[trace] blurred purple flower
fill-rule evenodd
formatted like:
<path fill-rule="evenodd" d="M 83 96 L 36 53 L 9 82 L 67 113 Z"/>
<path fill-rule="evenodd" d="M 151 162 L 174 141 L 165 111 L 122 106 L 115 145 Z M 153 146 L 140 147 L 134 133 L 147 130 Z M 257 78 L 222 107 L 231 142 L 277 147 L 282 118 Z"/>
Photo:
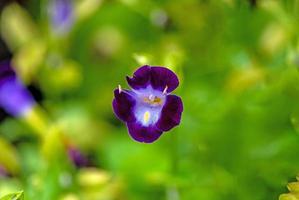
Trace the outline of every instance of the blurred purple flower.
<path fill-rule="evenodd" d="M 75 146 L 69 145 L 67 147 L 68 155 L 71 160 L 76 167 L 81 168 L 79 167 L 84 167 L 88 166 L 89 162 L 87 158 L 81 153 L 79 149 L 78 150 Z"/>
<path fill-rule="evenodd" d="M 30 111 L 35 103 L 35 102 L 28 90 L 27 90 L 18 78 L 15 73 L 10 64 L 10 61 L 5 61 L 0 63 L 0 106 L 8 113 L 13 116 L 17 117 L 25 115 L 28 111 Z"/>
<path fill-rule="evenodd" d="M 117 117 L 126 123 L 129 133 L 133 139 L 140 142 L 151 143 L 158 139 L 164 131 L 168 131 L 179 124 L 181 119 L 181 114 L 183 110 L 183 104 L 180 97 L 169 94 L 178 87 L 179 81 L 175 73 L 168 69 L 163 67 L 153 67 L 146 65 L 139 68 L 134 74 L 132 78 L 127 77 L 127 82 L 132 88 L 132 90 L 124 90 L 120 87 L 114 91 L 113 109 Z"/>
<path fill-rule="evenodd" d="M 0 165 L 0 177 L 4 177 L 8 176 L 8 174 L 6 170 L 3 166 Z"/>
<path fill-rule="evenodd" d="M 74 23 L 74 15 L 73 0 L 50 0 L 48 11 L 49 13 L 50 21 L 53 32 L 57 33 L 58 35 L 62 35 L 68 33 L 71 29 Z"/>

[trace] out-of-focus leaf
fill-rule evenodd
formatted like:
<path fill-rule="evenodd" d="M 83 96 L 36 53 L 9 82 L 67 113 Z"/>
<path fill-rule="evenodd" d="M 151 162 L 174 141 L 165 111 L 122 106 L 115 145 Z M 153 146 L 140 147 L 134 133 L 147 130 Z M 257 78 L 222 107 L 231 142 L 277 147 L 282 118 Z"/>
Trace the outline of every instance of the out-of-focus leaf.
<path fill-rule="evenodd" d="M 105 26 L 107 27 L 102 27 L 94 34 L 93 41 L 93 47 L 96 53 L 101 56 L 106 57 L 111 57 L 117 55 L 117 54 L 125 44 L 125 39 L 123 34 L 120 30 L 113 26 Z"/>
<path fill-rule="evenodd" d="M 88 110 L 78 103 L 70 102 L 60 106 L 64 109 L 59 108 L 59 111 L 55 114 L 57 114 L 57 122 L 64 131 L 67 137 L 75 144 L 86 150 L 87 149 L 94 149 L 98 146 L 103 143 L 104 139 L 102 136 L 104 131 L 108 129 L 101 123 L 92 119 Z M 89 137 L 87 137 L 81 132 L 86 132 L 84 131 L 89 130 Z"/>
<path fill-rule="evenodd" d="M 14 174 L 18 173 L 20 169 L 20 165 L 18 156 L 15 148 L 8 142 L 3 138 L 0 138 L 0 153 L 1 151 L 0 158 L 0 165 L 3 165 L 6 170 L 8 170 L 8 172 Z"/>
<path fill-rule="evenodd" d="M 228 80 L 227 85 L 227 89 L 229 92 L 236 93 L 243 91 L 255 85 L 261 84 L 263 81 L 265 74 L 264 76 L 265 73 L 262 68 L 253 66 L 250 66 L 246 69 L 244 69 L 233 72 L 232 73 L 229 77 Z"/>
<path fill-rule="evenodd" d="M 134 53 L 133 56 L 134 59 L 137 63 L 138 64 L 142 66 L 143 65 L 147 65 L 145 64 L 151 63 L 152 57 L 151 59 L 151 55 L 140 53 Z"/>
<path fill-rule="evenodd" d="M 47 132 L 46 132 L 42 142 L 42 152 L 46 159 L 50 162 L 56 161 L 60 159 L 65 153 L 64 148 L 62 143 L 63 133 L 60 127 L 54 125 L 50 127 L 49 127 Z"/>
<path fill-rule="evenodd" d="M 286 193 L 279 196 L 279 200 L 298 200 L 299 198 L 299 182 L 292 182 L 287 184 L 287 187 L 289 191 L 289 193 Z"/>
<path fill-rule="evenodd" d="M 1 198 L 0 199 L 1 200 L 24 200 L 24 192 L 22 191 L 18 192 L 10 194 L 9 194 Z"/>
<path fill-rule="evenodd" d="M 67 194 L 60 198 L 59 200 L 79 200 L 79 197 L 75 194 L 69 193 L 71 194 Z"/>
<path fill-rule="evenodd" d="M 4 9 L 1 16 L 1 34 L 11 50 L 14 51 L 31 40 L 37 37 L 38 35 L 38 31 L 36 26 L 31 17 L 27 12 L 27 11 L 17 4 L 13 3 L 15 4 L 11 4 L 4 8 Z"/>
<path fill-rule="evenodd" d="M 22 116 L 22 120 L 34 131 L 34 133 L 41 137 L 45 136 L 46 132 L 47 132 L 48 122 L 49 120 L 45 112 L 38 106 L 40 105 L 35 105 L 35 106 L 31 111 L 26 113 L 26 115 Z"/>
<path fill-rule="evenodd" d="M 78 180 L 79 184 L 83 187 L 100 187 L 106 184 L 110 181 L 111 177 L 111 175 L 106 171 L 94 168 L 84 168 L 86 169 L 81 169 L 79 173 L 78 174 Z"/>
<path fill-rule="evenodd" d="M 53 55 L 54 56 L 48 60 L 47 66 L 42 69 L 41 74 L 42 77 L 46 77 L 41 81 L 42 88 L 48 89 L 47 93 L 54 95 L 60 94 L 77 88 L 81 85 L 82 77 L 80 69 L 80 65 L 74 61 L 70 60 L 66 60 L 57 58 Z"/>
<path fill-rule="evenodd" d="M 260 44 L 262 50 L 268 54 L 272 55 L 280 50 L 284 49 L 283 47 L 287 45 L 288 40 L 290 36 L 289 34 L 290 34 L 286 28 L 279 24 L 271 24 L 265 28 L 263 35 L 262 33 Z"/>
<path fill-rule="evenodd" d="M 79 19 L 84 19 L 91 15 L 99 8 L 103 1 L 104 0 L 81 0 L 77 1 L 75 6 L 76 10 L 76 15 L 78 18 Z"/>
<path fill-rule="evenodd" d="M 20 48 L 20 49 L 15 55 L 13 59 L 14 65 L 15 68 L 16 66 L 16 70 L 24 82 L 29 83 L 34 79 L 38 71 L 38 69 L 42 64 L 44 61 L 47 48 L 45 43 L 46 42 L 40 39 L 35 39 L 30 42 L 24 46 Z"/>

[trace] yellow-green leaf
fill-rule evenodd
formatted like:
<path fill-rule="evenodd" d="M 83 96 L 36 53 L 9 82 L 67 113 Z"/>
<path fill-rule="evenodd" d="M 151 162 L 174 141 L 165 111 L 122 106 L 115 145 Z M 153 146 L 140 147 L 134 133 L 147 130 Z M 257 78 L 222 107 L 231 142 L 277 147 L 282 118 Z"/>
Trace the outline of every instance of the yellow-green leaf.
<path fill-rule="evenodd" d="M 1 198 L 0 200 L 24 200 L 24 195 L 23 191 L 18 191 L 20 192 L 14 192 L 16 193 L 9 194 Z"/>

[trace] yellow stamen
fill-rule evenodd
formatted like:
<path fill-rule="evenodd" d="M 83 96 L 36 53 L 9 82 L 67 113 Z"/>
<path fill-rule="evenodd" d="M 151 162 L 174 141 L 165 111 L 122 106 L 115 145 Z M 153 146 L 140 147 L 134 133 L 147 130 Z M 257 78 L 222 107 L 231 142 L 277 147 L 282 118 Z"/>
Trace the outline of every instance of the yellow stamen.
<path fill-rule="evenodd" d="M 145 123 L 149 123 L 148 122 L 150 118 L 150 112 L 148 111 L 147 110 L 144 114 L 143 118 Z"/>
<path fill-rule="evenodd" d="M 157 97 L 156 96 L 152 102 L 154 103 L 161 104 L 161 101 L 163 101 L 159 98 Z"/>
<path fill-rule="evenodd" d="M 158 105 L 156 104 L 161 105 L 162 103 L 162 99 L 158 97 L 148 96 L 150 97 L 146 97 L 142 100 L 145 102 L 152 105 Z"/>

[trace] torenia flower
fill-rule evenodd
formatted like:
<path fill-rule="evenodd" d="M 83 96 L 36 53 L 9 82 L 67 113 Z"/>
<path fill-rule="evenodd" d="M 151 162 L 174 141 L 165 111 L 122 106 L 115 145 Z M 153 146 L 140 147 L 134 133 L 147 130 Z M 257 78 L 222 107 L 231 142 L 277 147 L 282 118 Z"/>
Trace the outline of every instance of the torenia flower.
<path fill-rule="evenodd" d="M 183 110 L 183 104 L 181 98 L 175 95 L 169 94 L 178 87 L 179 81 L 175 73 L 168 69 L 163 67 L 153 67 L 146 65 L 136 70 L 132 78 L 127 77 L 127 81 L 133 90 L 125 90 L 120 87 L 114 91 L 113 109 L 117 117 L 126 123 L 130 136 L 135 140 L 140 142 L 151 143 L 158 139 L 164 131 L 168 131 L 179 124 L 181 119 L 181 115 Z"/>
<path fill-rule="evenodd" d="M 35 103 L 31 95 L 21 82 L 17 77 L 14 71 L 11 66 L 9 61 L 5 61 L 0 63 L 0 106 L 8 113 L 13 116 L 17 117 L 24 116 L 27 112 L 31 110 Z"/>
<path fill-rule="evenodd" d="M 68 33 L 72 27 L 74 22 L 74 11 L 73 4 L 72 0 L 48 0 L 50 1 L 48 10 L 51 24 L 53 32 L 57 33 L 58 35 L 62 35 Z"/>

